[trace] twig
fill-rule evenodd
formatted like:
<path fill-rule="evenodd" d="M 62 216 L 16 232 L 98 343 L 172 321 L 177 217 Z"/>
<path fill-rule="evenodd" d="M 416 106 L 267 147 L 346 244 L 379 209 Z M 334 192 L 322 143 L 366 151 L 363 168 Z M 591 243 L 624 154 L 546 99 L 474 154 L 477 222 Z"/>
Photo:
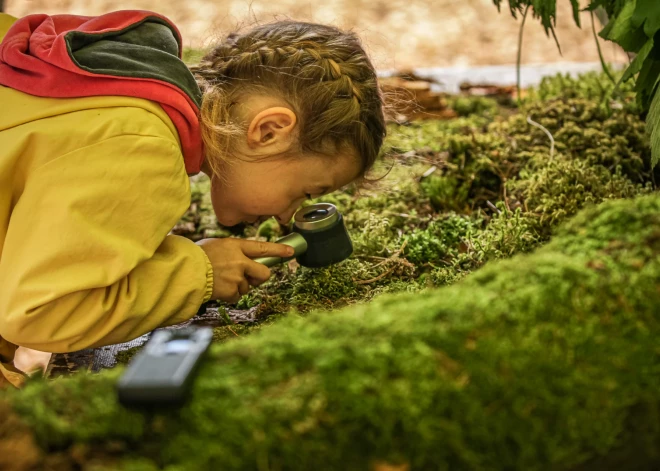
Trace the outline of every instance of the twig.
<path fill-rule="evenodd" d="M 236 336 L 239 337 L 239 335 L 229 326 L 226 327 Z"/>
<path fill-rule="evenodd" d="M 429 176 L 437 170 L 437 166 L 433 165 L 423 173 L 419 179 L 420 181 Z"/>
<path fill-rule="evenodd" d="M 366 280 L 356 281 L 356 284 L 362 285 L 364 284 L 368 284 L 379 280 L 386 276 L 392 272 L 396 269 L 396 265 L 392 267 L 387 271 L 376 277 L 369 280 Z"/>
<path fill-rule="evenodd" d="M 502 195 L 505 205 L 506 209 L 510 212 L 511 211 L 507 198 L 506 186 L 506 182 L 509 178 L 497 167 L 496 166 L 494 171 L 495 171 L 497 175 L 501 178 L 502 184 Z M 508 171 L 507 174 L 508 176 Z"/>
<path fill-rule="evenodd" d="M 357 280 L 353 279 L 354 282 L 359 285 L 368 284 L 381 279 L 389 274 L 396 269 L 397 265 L 396 264 L 390 268 L 390 269 L 374 278 L 367 280 Z M 390 261 L 393 261 L 399 258 L 400 254 L 402 253 L 406 246 L 408 241 L 406 240 L 398 250 L 397 252 L 390 257 L 371 267 L 372 269 L 382 265 Z"/>
<path fill-rule="evenodd" d="M 487 200 L 486 203 L 489 207 L 490 208 L 495 211 L 499 214 L 501 214 L 501 212 L 491 201 Z"/>
<path fill-rule="evenodd" d="M 369 268 L 373 269 L 378 267 L 394 259 L 393 257 L 389 257 L 391 258 L 387 258 L 382 261 L 371 267 Z"/>
<path fill-rule="evenodd" d="M 367 255 L 360 255 L 356 257 L 359 258 L 367 259 L 382 260 L 388 260 L 388 257 L 373 256 Z"/>
<path fill-rule="evenodd" d="M 450 267 L 452 266 L 451 263 L 443 259 L 439 259 L 439 261 L 445 265 L 445 266 Z M 430 262 L 427 262 L 423 265 L 427 265 L 432 267 L 433 268 L 438 268 L 437 266 Z"/>
<path fill-rule="evenodd" d="M 511 210 L 507 199 L 506 184 L 506 178 L 504 178 L 502 183 L 503 193 L 503 201 L 504 199 L 505 206 L 509 212 L 510 214 Z"/>
<path fill-rule="evenodd" d="M 407 218 L 410 219 L 420 219 L 420 217 L 403 213 L 398 213 L 390 211 L 383 211 L 384 216 L 385 215 L 389 215 Z"/>
<path fill-rule="evenodd" d="M 551 141 L 550 156 L 552 158 L 554 153 L 554 149 L 555 143 L 554 139 L 552 135 L 545 127 L 538 123 L 534 121 L 528 116 L 527 117 L 527 122 L 532 125 L 540 129 L 545 132 L 545 133 Z"/>

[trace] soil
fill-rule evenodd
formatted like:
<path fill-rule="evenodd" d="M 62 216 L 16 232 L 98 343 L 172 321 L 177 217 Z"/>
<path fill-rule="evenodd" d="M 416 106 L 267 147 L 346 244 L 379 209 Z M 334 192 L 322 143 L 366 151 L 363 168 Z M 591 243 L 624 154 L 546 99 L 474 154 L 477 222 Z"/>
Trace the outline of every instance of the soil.
<path fill-rule="evenodd" d="M 237 27 L 287 18 L 329 24 L 356 31 L 361 37 L 377 68 L 381 70 L 432 67 L 494 65 L 515 63 L 520 18 L 513 19 L 505 5 L 499 15 L 491 0 L 232 0 L 93 0 L 4 0 L 5 11 L 15 16 L 22 16 L 34 13 L 97 15 L 119 9 L 142 9 L 156 11 L 169 17 L 180 27 L 186 46 L 201 47 Z M 527 64 L 566 62 L 598 62 L 597 48 L 591 30 L 590 16 L 586 13 L 581 14 L 582 30 L 574 24 L 569 1 L 560 1 L 558 5 L 557 35 L 564 55 L 559 54 L 553 40 L 547 37 L 538 21 L 528 17 L 525 27 L 522 61 Z M 628 62 L 625 54 L 610 43 L 600 40 L 604 55 L 609 62 Z"/>

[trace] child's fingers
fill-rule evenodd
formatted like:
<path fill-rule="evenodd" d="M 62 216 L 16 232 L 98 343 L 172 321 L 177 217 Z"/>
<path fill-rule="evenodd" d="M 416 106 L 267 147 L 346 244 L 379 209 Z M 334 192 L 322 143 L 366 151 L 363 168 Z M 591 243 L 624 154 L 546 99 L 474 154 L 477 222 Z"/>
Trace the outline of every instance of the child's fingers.
<path fill-rule="evenodd" d="M 264 282 L 264 280 L 258 279 L 250 276 L 246 276 L 246 278 L 250 286 L 258 286 Z"/>
<path fill-rule="evenodd" d="M 294 252 L 292 248 L 284 244 L 280 244 L 260 241 L 241 240 L 240 245 L 243 252 L 247 257 L 251 258 L 268 257 L 268 256 L 283 257 L 283 258 L 292 256 Z"/>
<path fill-rule="evenodd" d="M 249 287 L 248 280 L 246 279 L 242 279 L 238 286 L 238 291 L 242 297 L 243 296 L 249 292 Z"/>
<path fill-rule="evenodd" d="M 245 268 L 245 276 L 251 285 L 256 286 L 266 281 L 270 278 L 271 273 L 270 269 L 266 266 L 260 263 L 252 261 L 247 261 Z"/>

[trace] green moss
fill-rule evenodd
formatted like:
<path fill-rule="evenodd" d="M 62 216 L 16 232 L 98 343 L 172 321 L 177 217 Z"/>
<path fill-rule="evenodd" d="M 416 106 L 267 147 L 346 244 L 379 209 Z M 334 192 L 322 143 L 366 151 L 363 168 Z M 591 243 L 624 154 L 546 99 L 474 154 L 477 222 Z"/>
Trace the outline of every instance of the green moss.
<path fill-rule="evenodd" d="M 545 101 L 557 99 L 564 99 L 579 98 L 601 103 L 606 107 L 611 106 L 610 100 L 616 100 L 616 104 L 624 107 L 631 112 L 639 113 L 640 109 L 636 103 L 633 83 L 629 81 L 621 83 L 617 85 L 610 80 L 601 72 L 588 72 L 572 78 L 569 74 L 558 74 L 554 76 L 544 77 L 537 88 L 530 90 L 529 99 L 533 100 L 538 99 Z M 619 71 L 614 75 L 617 82 L 621 77 L 623 73 Z"/>
<path fill-rule="evenodd" d="M 191 178 L 190 186 L 191 192 L 191 201 L 198 203 L 203 203 L 203 206 L 208 207 L 210 204 L 210 179 L 204 174 L 200 174 L 196 176 Z"/>
<path fill-rule="evenodd" d="M 270 241 L 273 241 L 278 238 L 281 234 L 281 230 L 279 222 L 273 218 L 270 218 L 259 225 L 257 232 L 257 236 L 264 238 Z"/>
<path fill-rule="evenodd" d="M 291 310 L 303 313 L 316 309 L 331 309 L 366 301 L 384 291 L 396 291 L 396 287 L 389 289 L 384 287 L 390 284 L 410 283 L 411 287 L 417 286 L 414 282 L 416 271 L 415 267 L 403 257 L 395 256 L 389 258 L 380 257 L 376 259 L 356 257 L 326 268 L 318 269 L 281 267 L 274 269 L 274 274 L 271 279 L 242 298 L 237 307 L 243 309 L 259 306 L 259 317 L 263 319 L 275 313 L 285 313 Z"/>
<path fill-rule="evenodd" d="M 207 50 L 203 49 L 184 47 L 182 57 L 182 59 L 188 66 L 198 64 L 202 57 L 206 54 Z"/>
<path fill-rule="evenodd" d="M 271 281 L 252 291 L 237 304 L 244 309 L 258 306 L 260 319 L 294 309 L 302 313 L 318 308 L 333 308 L 366 301 L 385 291 L 420 291 L 427 286 L 452 284 L 492 259 L 504 258 L 529 251 L 547 241 L 554 227 L 584 207 L 614 198 L 628 198 L 651 191 L 654 187 L 650 164 L 650 151 L 644 123 L 633 107 L 627 105 L 628 89 L 611 95 L 612 106 L 602 106 L 599 99 L 613 91 L 604 75 L 589 74 L 578 80 L 559 76 L 545 81 L 517 111 L 475 113 L 454 120 L 414 122 L 407 125 L 390 125 L 384 148 L 385 159 L 378 161 L 370 177 L 381 179 L 358 190 L 353 186 L 318 199 L 335 204 L 342 213 L 355 247 L 353 258 L 328 270 L 296 270 L 295 266 L 274 267 Z M 275 221 L 229 229 L 218 226 L 210 203 L 208 178 L 194 177 L 191 207 L 175 232 L 193 239 L 221 236 L 261 237 L 273 241 L 280 233 Z M 454 215 L 473 225 L 459 242 L 438 222 L 450 220 Z M 552 133 L 556 148 L 550 156 L 551 141 L 544 131 L 527 123 L 528 117 Z M 477 107 L 492 101 L 469 99 L 464 104 Z M 660 180 L 660 166 L 654 177 Z"/>
<path fill-rule="evenodd" d="M 88 444 L 91 457 L 112 457 L 177 469 L 271 469 L 367 469 L 376 461 L 410 464 L 410 469 L 594 470 L 609 469 L 655 469 L 660 463 L 656 442 L 660 439 L 660 358 L 657 354 L 657 336 L 660 331 L 660 194 L 629 200 L 611 201 L 589 208 L 560 229 L 550 243 L 533 254 L 492 263 L 452 287 L 409 294 L 387 296 L 334 313 L 317 313 L 305 319 L 287 319 L 244 339 L 213 347 L 195 384 L 191 403 L 182 408 L 147 414 L 126 411 L 116 403 L 114 385 L 120 370 L 53 381 L 32 380 L 23 391 L 1 393 L 0 406 L 8 407 L 32 429 L 44 453 L 70 452 L 72 445 Z"/>
<path fill-rule="evenodd" d="M 536 218 L 525 216 L 519 207 L 511 212 L 500 203 L 498 211 L 494 216 L 487 218 L 489 222 L 483 230 L 484 219 L 477 217 L 470 218 L 452 215 L 443 221 L 433 221 L 425 230 L 415 232 L 407 237 L 406 257 L 417 265 L 434 267 L 431 271 L 423 270 L 423 279 L 418 280 L 417 286 L 444 286 L 458 281 L 490 260 L 510 257 L 517 253 L 526 253 L 538 246 L 543 239 L 539 233 L 539 225 Z"/>
<path fill-rule="evenodd" d="M 140 345 L 136 347 L 132 347 L 128 349 L 118 352 L 115 356 L 117 363 L 122 364 L 128 364 L 132 359 L 142 348 Z"/>
<path fill-rule="evenodd" d="M 645 124 L 639 115 L 625 110 L 604 110 L 595 102 L 579 99 L 568 99 L 534 103 L 525 108 L 525 113 L 511 118 L 507 123 L 508 130 L 495 124 L 489 129 L 493 132 L 509 132 L 520 135 L 519 141 L 531 151 L 543 151 L 547 156 L 550 145 L 550 141 L 543 131 L 529 125 L 526 121 L 527 116 L 545 127 L 554 137 L 557 152 L 562 154 L 566 158 L 583 160 L 587 163 L 601 165 L 612 171 L 617 166 L 621 166 L 624 175 L 636 183 L 650 180 L 650 148 L 645 132 Z M 531 159 L 525 154 L 525 161 L 532 169 L 543 163 L 543 159 Z"/>
<path fill-rule="evenodd" d="M 422 182 L 422 187 L 426 196 L 429 198 L 434 208 L 438 210 L 451 211 L 461 211 L 465 212 L 469 210 L 467 203 L 469 191 L 469 185 L 463 182 L 454 176 L 450 175 L 439 176 L 431 175 L 431 177 Z"/>
<path fill-rule="evenodd" d="M 538 219 L 524 214 L 520 207 L 512 211 L 508 210 L 500 203 L 500 213 L 496 213 L 491 219 L 486 229 L 479 231 L 471 231 L 468 241 L 474 261 L 479 261 L 474 266 L 489 260 L 510 257 L 517 253 L 525 253 L 530 251 L 538 245 L 542 239 L 539 233 L 539 224 Z"/>
<path fill-rule="evenodd" d="M 450 214 L 441 219 L 434 220 L 423 230 L 415 231 L 406 236 L 407 245 L 404 252 L 408 260 L 418 265 L 426 263 L 437 264 L 442 262 L 447 263 L 459 254 L 464 245 L 469 233 L 481 225 L 481 221 L 474 221 L 464 216 Z"/>
<path fill-rule="evenodd" d="M 477 96 L 458 96 L 450 99 L 449 104 L 450 108 L 454 109 L 459 116 L 467 116 L 475 114 L 480 116 L 497 114 L 499 110 L 497 100 L 492 98 Z"/>
<path fill-rule="evenodd" d="M 512 191 L 518 193 L 525 202 L 530 212 L 539 218 L 539 224 L 547 226 L 551 226 L 574 214 L 585 205 L 598 203 L 606 199 L 631 197 L 651 190 L 651 186 L 645 187 L 633 183 L 622 175 L 618 166 L 613 173 L 600 165 L 590 165 L 581 160 L 561 160 L 557 159 L 550 162 L 536 172 L 528 174 L 523 172 L 519 179 L 511 182 Z"/>
<path fill-rule="evenodd" d="M 391 225 L 391 217 L 379 215 L 371 212 L 366 212 L 367 220 L 362 223 L 362 230 L 352 232 L 352 241 L 355 253 L 359 255 L 388 255 L 392 253 L 397 239 Z"/>
<path fill-rule="evenodd" d="M 453 284 L 461 280 L 470 273 L 472 269 L 474 269 L 472 261 L 468 261 L 466 265 L 469 267 L 465 269 L 460 268 L 460 263 L 452 264 L 446 267 L 437 267 L 429 273 L 424 275 L 425 276 L 424 281 L 429 285 L 439 287 Z"/>
<path fill-rule="evenodd" d="M 332 204 L 336 206 L 339 212 L 343 214 L 349 212 L 351 209 L 354 198 L 346 192 L 336 192 L 310 201 L 304 205 L 311 204 L 320 202 L 324 202 Z"/>
<path fill-rule="evenodd" d="M 391 124 L 387 126 L 389 134 L 383 148 L 383 153 L 400 152 L 406 152 L 412 149 L 427 149 L 438 152 L 444 150 L 447 137 L 452 135 L 478 132 L 486 127 L 488 123 L 493 122 L 493 117 L 474 115 L 451 120 L 426 120 L 403 126 Z"/>
<path fill-rule="evenodd" d="M 213 342 L 221 343 L 239 338 L 243 335 L 250 333 L 251 328 L 249 325 L 237 324 L 235 325 L 230 325 L 218 327 L 213 328 Z"/>

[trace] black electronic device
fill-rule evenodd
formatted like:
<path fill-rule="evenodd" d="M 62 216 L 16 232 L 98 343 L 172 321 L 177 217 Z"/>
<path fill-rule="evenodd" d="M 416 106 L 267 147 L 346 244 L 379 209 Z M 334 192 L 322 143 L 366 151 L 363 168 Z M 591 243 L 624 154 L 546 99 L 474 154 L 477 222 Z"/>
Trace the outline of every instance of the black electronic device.
<path fill-rule="evenodd" d="M 117 390 L 120 403 L 127 406 L 152 406 L 182 404 L 186 398 L 197 368 L 212 340 L 212 329 L 207 327 L 196 328 L 188 326 L 180 329 L 161 329 L 154 331 L 146 345 L 132 360 L 117 384 Z"/>

